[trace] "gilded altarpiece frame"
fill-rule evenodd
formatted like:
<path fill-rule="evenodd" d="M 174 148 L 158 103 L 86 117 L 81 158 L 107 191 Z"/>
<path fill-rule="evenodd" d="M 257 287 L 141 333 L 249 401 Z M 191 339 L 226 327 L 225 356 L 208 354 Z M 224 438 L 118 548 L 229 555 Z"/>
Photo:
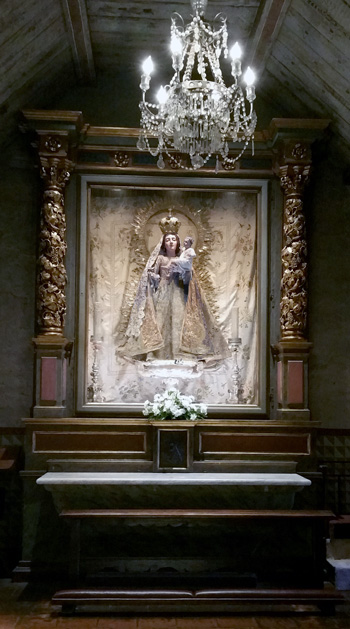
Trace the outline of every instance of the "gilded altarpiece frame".
<path fill-rule="evenodd" d="M 172 385 L 208 405 L 209 418 L 266 416 L 268 324 L 267 320 L 268 270 L 268 182 L 263 180 L 173 176 L 165 175 L 124 175 L 108 176 L 89 175 L 81 177 L 81 201 L 79 251 L 80 256 L 77 373 L 77 412 L 135 417 L 142 415 L 143 402 Z M 193 271 L 201 301 L 210 313 L 210 319 L 225 340 L 225 351 L 209 360 L 184 354 L 164 360 L 155 360 L 153 355 L 131 356 L 123 348 L 132 310 L 140 290 L 143 273 L 162 235 L 159 222 L 171 215 L 181 223 L 178 232 L 182 243 L 187 235 L 193 236 L 195 253 Z"/>

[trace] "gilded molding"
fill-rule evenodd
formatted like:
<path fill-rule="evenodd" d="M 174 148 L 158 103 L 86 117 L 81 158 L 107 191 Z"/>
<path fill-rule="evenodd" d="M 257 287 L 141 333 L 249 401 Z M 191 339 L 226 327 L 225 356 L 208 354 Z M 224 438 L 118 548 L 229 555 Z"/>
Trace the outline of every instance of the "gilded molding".
<path fill-rule="evenodd" d="M 225 158 L 227 159 L 222 160 L 221 165 L 223 169 L 224 170 L 228 171 L 237 170 L 237 162 L 233 162 L 235 161 L 229 158 Z"/>
<path fill-rule="evenodd" d="M 308 146 L 304 145 L 301 143 L 296 143 L 293 147 L 291 151 L 292 157 L 297 160 L 302 160 L 306 158 L 308 154 L 309 148 Z"/>
<path fill-rule="evenodd" d="M 303 192 L 309 178 L 310 166 L 288 165 L 280 168 L 280 174 L 281 186 L 285 194 L 283 231 L 284 235 L 283 246 L 281 255 L 282 263 L 281 298 L 280 310 L 281 340 L 290 340 L 305 339 L 307 320 L 307 248 L 305 218 L 303 210 Z"/>
<path fill-rule="evenodd" d="M 46 140 L 45 141 L 45 149 L 50 152 L 52 153 L 56 153 L 57 152 L 61 149 L 62 145 L 60 139 L 56 136 L 47 136 Z"/>
<path fill-rule="evenodd" d="M 123 168 L 123 167 L 127 167 L 129 164 L 129 157 L 128 153 L 122 152 L 120 151 L 115 153 L 114 158 L 114 162 L 115 166 Z"/>
<path fill-rule="evenodd" d="M 43 201 L 41 211 L 39 243 L 38 271 L 37 288 L 37 321 L 41 335 L 63 335 L 64 320 L 66 311 L 65 285 L 67 280 L 67 276 L 64 261 L 67 246 L 66 241 L 66 222 L 64 208 L 64 189 L 69 179 L 73 164 L 68 159 L 52 156 L 40 156 L 40 173 L 44 183 Z"/>

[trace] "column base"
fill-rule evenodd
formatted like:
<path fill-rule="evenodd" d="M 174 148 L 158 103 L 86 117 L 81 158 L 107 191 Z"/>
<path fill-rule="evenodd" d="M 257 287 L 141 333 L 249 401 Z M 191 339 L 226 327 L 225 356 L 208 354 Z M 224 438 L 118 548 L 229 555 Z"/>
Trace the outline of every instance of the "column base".
<path fill-rule="evenodd" d="M 282 409 L 277 409 L 276 414 L 277 416 L 277 420 L 288 421 L 309 421 L 311 417 L 310 409 L 290 409 L 280 408 Z"/>
<path fill-rule="evenodd" d="M 67 361 L 72 350 L 72 342 L 59 335 L 51 335 L 40 335 L 32 340 L 35 346 L 36 362 L 36 378 L 35 405 L 33 409 L 33 417 L 62 417 L 66 416 L 66 381 Z"/>

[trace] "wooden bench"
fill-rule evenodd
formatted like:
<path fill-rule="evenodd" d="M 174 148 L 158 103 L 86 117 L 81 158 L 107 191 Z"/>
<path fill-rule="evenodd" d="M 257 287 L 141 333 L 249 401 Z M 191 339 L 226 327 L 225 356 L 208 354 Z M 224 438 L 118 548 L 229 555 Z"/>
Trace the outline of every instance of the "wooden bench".
<path fill-rule="evenodd" d="M 53 604 L 61 604 L 65 610 L 73 610 L 76 605 L 116 603 L 120 609 L 146 607 L 150 605 L 152 609 L 165 609 L 169 607 L 186 610 L 192 606 L 205 611 L 220 607 L 227 609 L 242 602 L 253 604 L 266 602 L 295 604 L 300 603 L 316 604 L 325 611 L 334 611 L 334 604 L 342 601 L 342 596 L 332 590 L 323 590 L 325 559 L 325 549 L 326 525 L 334 516 L 332 512 L 323 510 L 264 510 L 209 509 L 94 509 L 64 510 L 59 515 L 71 524 L 70 578 L 77 583 L 80 575 L 81 523 L 85 520 L 99 520 L 103 519 L 119 521 L 124 520 L 177 520 L 181 521 L 196 520 L 221 520 L 243 522 L 257 520 L 277 523 L 281 521 L 299 521 L 312 528 L 312 562 L 311 571 L 317 584 L 316 588 L 292 589 L 277 589 L 259 590 L 216 588 L 189 590 L 182 588 L 154 588 L 82 589 L 66 590 L 56 593 L 52 600 Z"/>
<path fill-rule="evenodd" d="M 229 613 L 248 605 L 250 612 L 254 606 L 275 605 L 298 611 L 298 606 L 316 606 L 325 614 L 333 614 L 335 610 L 335 605 L 345 602 L 342 594 L 333 588 L 319 589 L 242 589 L 215 588 L 191 590 L 185 589 L 155 588 L 149 589 L 145 588 L 133 589 L 122 588 L 118 589 L 87 588 L 64 590 L 59 591 L 52 597 L 52 605 L 61 605 L 63 614 L 73 614 L 78 606 L 109 607 L 114 605 L 118 613 L 134 612 L 139 613 Z"/>

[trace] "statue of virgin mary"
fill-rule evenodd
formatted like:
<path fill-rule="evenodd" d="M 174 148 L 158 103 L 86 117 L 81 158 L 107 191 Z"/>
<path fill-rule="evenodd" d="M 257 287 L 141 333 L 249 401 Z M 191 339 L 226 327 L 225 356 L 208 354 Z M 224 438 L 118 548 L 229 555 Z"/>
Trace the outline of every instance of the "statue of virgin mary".
<path fill-rule="evenodd" d="M 128 324 L 125 333 L 125 342 L 119 346 L 118 353 L 140 361 L 161 360 L 172 361 L 201 360 L 205 363 L 225 358 L 230 355 L 227 343 L 219 327 L 210 310 L 208 303 L 196 277 L 195 270 L 188 274 L 188 283 L 184 278 L 184 274 L 180 272 L 179 264 L 180 252 L 180 239 L 177 232 L 180 226 L 178 218 L 170 216 L 161 220 L 160 225 L 163 235 L 149 257 L 139 282 Z"/>

